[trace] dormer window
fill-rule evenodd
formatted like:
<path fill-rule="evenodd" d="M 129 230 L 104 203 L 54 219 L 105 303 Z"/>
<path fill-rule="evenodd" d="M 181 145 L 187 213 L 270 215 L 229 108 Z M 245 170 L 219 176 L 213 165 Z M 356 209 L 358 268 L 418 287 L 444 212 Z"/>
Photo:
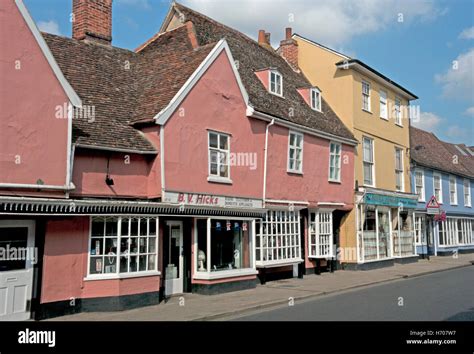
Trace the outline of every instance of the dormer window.
<path fill-rule="evenodd" d="M 270 71 L 270 83 L 269 87 L 270 93 L 280 96 L 282 96 L 282 75 L 276 71 Z"/>
<path fill-rule="evenodd" d="M 311 103 L 311 107 L 312 109 L 317 111 L 321 111 L 321 94 L 320 90 L 316 88 L 312 88 L 310 91 Z"/>

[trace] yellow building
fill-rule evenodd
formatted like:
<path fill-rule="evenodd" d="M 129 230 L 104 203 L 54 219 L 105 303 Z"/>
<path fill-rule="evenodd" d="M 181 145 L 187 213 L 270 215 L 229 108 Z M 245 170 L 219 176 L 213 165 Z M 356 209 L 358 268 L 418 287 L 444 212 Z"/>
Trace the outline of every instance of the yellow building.
<path fill-rule="evenodd" d="M 360 269 L 398 262 L 417 260 L 414 238 L 413 212 L 417 201 L 416 195 L 410 193 L 409 106 L 411 100 L 418 99 L 415 95 L 359 60 L 351 58 L 294 33 L 289 40 L 287 31 L 287 39 L 281 42 L 280 52 L 305 74 L 311 82 L 321 90 L 321 96 L 325 99 L 361 143 L 357 147 L 355 163 L 355 206 L 351 213 L 342 221 L 339 238 L 339 259 L 346 267 Z"/>

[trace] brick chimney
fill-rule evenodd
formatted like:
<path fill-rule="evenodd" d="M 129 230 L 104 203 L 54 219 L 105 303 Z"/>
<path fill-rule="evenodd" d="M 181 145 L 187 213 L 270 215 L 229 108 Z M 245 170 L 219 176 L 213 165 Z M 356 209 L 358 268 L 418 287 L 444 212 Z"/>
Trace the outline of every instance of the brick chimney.
<path fill-rule="evenodd" d="M 280 47 L 278 51 L 281 56 L 286 59 L 286 60 L 295 70 L 299 70 L 298 63 L 298 45 L 296 40 L 292 39 L 292 28 L 286 28 L 285 32 L 285 39 L 280 42 Z"/>
<path fill-rule="evenodd" d="M 111 45 L 112 37 L 112 0 L 73 0 L 73 26 L 72 35 L 74 39 L 90 41 L 106 45 Z"/>
<path fill-rule="evenodd" d="M 259 30 L 258 37 L 258 41 L 259 45 L 263 46 L 267 48 L 272 49 L 270 41 L 270 38 L 271 34 L 267 32 L 264 31 L 266 30 Z"/>

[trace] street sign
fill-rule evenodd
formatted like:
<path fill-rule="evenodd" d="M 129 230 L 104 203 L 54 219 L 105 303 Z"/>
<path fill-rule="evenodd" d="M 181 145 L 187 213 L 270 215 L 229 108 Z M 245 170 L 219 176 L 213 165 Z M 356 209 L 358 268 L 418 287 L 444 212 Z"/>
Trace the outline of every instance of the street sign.
<path fill-rule="evenodd" d="M 440 214 L 440 206 L 435 196 L 433 195 L 430 199 L 426 205 L 427 213 L 427 214 L 432 215 L 436 215 Z"/>

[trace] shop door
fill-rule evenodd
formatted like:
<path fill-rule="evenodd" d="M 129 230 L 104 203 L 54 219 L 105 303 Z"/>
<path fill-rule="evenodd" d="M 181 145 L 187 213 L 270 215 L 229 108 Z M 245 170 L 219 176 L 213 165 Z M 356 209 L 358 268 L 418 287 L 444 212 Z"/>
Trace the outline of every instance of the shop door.
<path fill-rule="evenodd" d="M 0 321 L 22 321 L 30 318 L 30 313 L 29 304 L 31 300 L 33 280 L 33 263 L 37 261 L 34 249 L 34 221 L 0 221 Z"/>
<path fill-rule="evenodd" d="M 168 231 L 167 237 L 168 244 L 167 255 L 166 252 L 164 261 L 165 267 L 165 294 L 166 296 L 183 293 L 183 227 L 183 223 L 180 221 L 167 221 Z"/>

